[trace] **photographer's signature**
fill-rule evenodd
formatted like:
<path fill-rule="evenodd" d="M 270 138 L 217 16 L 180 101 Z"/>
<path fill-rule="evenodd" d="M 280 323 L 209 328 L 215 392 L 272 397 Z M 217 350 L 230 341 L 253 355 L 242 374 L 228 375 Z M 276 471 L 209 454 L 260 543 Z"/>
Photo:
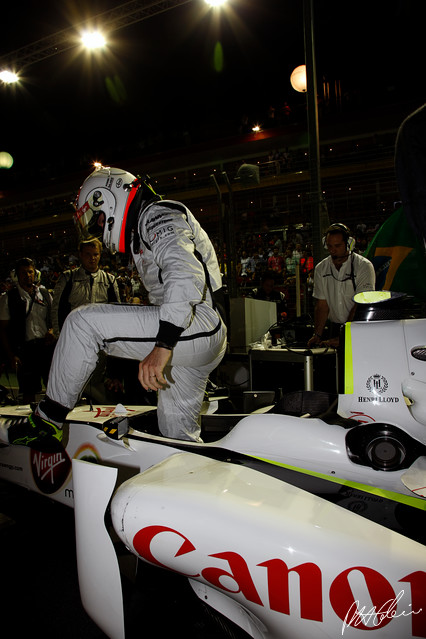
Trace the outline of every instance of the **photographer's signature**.
<path fill-rule="evenodd" d="M 384 625 L 384 621 L 400 617 L 415 615 L 422 612 L 422 607 L 418 610 L 403 611 L 397 614 L 397 606 L 404 594 L 404 590 L 401 590 L 395 598 L 387 601 L 378 609 L 374 606 L 369 610 L 366 611 L 366 606 L 359 608 L 359 601 L 354 601 L 347 613 L 343 622 L 342 631 L 342 635 L 348 626 L 356 627 L 360 625 L 372 628 Z"/>

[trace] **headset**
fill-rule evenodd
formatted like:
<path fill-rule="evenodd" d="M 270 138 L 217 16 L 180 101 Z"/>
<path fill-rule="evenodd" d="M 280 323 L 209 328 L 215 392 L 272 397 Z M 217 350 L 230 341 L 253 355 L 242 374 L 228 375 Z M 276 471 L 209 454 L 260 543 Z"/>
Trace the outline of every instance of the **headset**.
<path fill-rule="evenodd" d="M 356 289 L 355 277 L 354 268 L 354 256 L 352 252 L 354 248 L 355 244 L 355 239 L 351 237 L 349 228 L 345 225 L 341 223 L 334 223 L 328 227 L 323 237 L 323 244 L 324 248 L 327 248 L 326 240 L 328 233 L 341 233 L 343 237 L 344 241 L 346 245 L 346 249 L 350 255 L 350 262 L 351 268 L 350 275 L 344 279 L 337 281 L 342 282 L 349 280 L 353 281 L 352 282 L 354 292 Z M 336 279 L 330 265 L 330 273 L 326 273 L 323 277 L 327 277 L 330 276 Z"/>
<path fill-rule="evenodd" d="M 327 248 L 326 240 L 329 233 L 338 233 L 338 232 L 342 233 L 343 238 L 346 244 L 347 250 L 350 252 L 354 250 L 356 240 L 352 237 L 351 237 L 349 228 L 345 224 L 341 223 L 332 223 L 327 229 L 324 234 L 323 239 L 323 244 L 324 248 Z"/>

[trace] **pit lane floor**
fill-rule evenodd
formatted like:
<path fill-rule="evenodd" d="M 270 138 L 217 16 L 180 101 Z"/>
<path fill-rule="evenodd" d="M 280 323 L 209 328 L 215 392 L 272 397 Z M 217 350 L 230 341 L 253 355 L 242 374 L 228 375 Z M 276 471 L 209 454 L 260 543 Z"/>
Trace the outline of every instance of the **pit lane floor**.
<path fill-rule="evenodd" d="M 87 615 L 81 603 L 79 592 L 75 548 L 74 515 L 73 509 L 0 480 L 0 522 L 2 597 L 2 626 L 15 637 L 30 637 L 39 632 L 45 639 L 103 639 L 107 637 Z M 248 635 L 231 625 L 225 627 L 219 624 L 196 597 L 185 579 L 180 576 L 143 564 L 143 589 L 137 584 L 124 582 L 126 609 L 126 639 L 141 637 L 164 639 L 180 635 L 186 639 L 247 639 Z"/>

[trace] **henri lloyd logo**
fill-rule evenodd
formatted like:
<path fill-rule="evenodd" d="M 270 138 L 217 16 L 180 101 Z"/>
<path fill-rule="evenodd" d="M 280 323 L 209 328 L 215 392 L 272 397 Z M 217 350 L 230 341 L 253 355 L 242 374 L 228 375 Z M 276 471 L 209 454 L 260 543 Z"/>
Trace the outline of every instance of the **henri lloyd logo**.
<path fill-rule="evenodd" d="M 368 378 L 366 385 L 367 388 L 370 392 L 382 394 L 386 392 L 388 388 L 388 383 L 386 378 L 378 374 L 374 374 Z"/>
<path fill-rule="evenodd" d="M 366 396 L 358 396 L 358 402 L 392 403 L 399 403 L 399 397 L 391 397 L 386 395 L 389 384 L 387 379 L 382 374 L 375 373 L 368 378 L 366 382 L 366 388 L 370 395 Z"/>

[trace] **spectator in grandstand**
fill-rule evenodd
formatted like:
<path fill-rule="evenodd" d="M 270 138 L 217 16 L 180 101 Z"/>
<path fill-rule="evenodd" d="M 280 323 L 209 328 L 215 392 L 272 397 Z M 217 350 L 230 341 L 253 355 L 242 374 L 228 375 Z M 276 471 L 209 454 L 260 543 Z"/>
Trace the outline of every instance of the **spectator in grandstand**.
<path fill-rule="evenodd" d="M 122 303 L 128 303 L 132 295 L 132 286 L 131 279 L 125 266 L 121 266 L 118 270 L 117 283 L 119 289 L 120 299 Z"/>
<path fill-rule="evenodd" d="M 286 252 L 285 253 L 285 266 L 287 274 L 287 276 L 291 277 L 295 276 L 296 272 L 296 267 L 298 263 L 298 262 L 291 249 L 292 248 L 287 248 Z"/>
<path fill-rule="evenodd" d="M 267 265 L 269 270 L 274 272 L 278 275 L 282 276 L 285 268 L 285 261 L 283 256 L 279 252 L 278 247 L 274 247 L 272 255 L 268 259 Z"/>
<path fill-rule="evenodd" d="M 240 262 L 240 270 L 239 272 L 240 276 L 245 277 L 249 279 L 252 275 L 254 270 L 254 266 L 253 259 L 250 255 L 248 255 L 246 251 L 242 251 Z"/>

